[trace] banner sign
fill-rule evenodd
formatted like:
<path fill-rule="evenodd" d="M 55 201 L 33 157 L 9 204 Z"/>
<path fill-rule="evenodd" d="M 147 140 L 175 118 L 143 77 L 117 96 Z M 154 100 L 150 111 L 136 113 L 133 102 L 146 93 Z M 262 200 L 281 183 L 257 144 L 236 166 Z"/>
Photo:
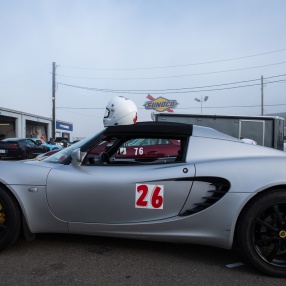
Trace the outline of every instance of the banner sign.
<path fill-rule="evenodd" d="M 153 98 L 151 99 L 153 100 L 145 102 L 145 104 L 144 105 L 146 110 L 150 110 L 151 109 L 155 110 L 159 112 L 167 111 L 169 112 L 173 112 L 172 108 L 173 109 L 174 107 L 175 109 L 178 104 L 176 100 L 169 100 L 165 98 L 162 97 L 154 98 L 150 95 L 148 95 L 147 98 L 149 99 Z"/>
<path fill-rule="evenodd" d="M 60 121 L 56 121 L 56 129 L 69 131 L 73 131 L 73 124 Z"/>

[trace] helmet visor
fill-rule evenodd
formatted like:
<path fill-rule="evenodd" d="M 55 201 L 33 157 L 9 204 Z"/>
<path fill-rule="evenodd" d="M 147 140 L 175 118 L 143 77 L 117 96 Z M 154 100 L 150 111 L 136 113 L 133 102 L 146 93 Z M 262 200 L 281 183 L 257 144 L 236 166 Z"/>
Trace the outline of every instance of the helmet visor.
<path fill-rule="evenodd" d="M 106 108 L 104 116 L 104 118 L 108 118 L 110 114 L 110 110 L 107 108 Z"/>

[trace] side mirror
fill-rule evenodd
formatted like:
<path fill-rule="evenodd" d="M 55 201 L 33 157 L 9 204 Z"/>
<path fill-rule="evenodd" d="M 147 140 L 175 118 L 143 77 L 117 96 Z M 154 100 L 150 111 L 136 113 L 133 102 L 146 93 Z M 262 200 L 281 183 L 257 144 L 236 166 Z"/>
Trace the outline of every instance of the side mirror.
<path fill-rule="evenodd" d="M 81 165 L 83 159 L 86 154 L 85 152 L 81 152 L 80 148 L 76 148 L 78 149 L 73 150 L 71 154 L 72 162 L 74 165 L 79 166 L 80 166 L 80 163 Z"/>

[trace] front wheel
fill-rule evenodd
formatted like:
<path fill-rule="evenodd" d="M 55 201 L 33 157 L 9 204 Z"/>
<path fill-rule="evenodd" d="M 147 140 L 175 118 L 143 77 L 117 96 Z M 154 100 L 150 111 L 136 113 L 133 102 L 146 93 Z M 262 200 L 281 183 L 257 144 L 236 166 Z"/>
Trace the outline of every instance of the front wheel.
<path fill-rule="evenodd" d="M 13 244 L 17 241 L 20 232 L 21 218 L 19 208 L 14 198 L 4 189 L 0 186 L 0 251 L 7 247 Z"/>
<path fill-rule="evenodd" d="M 27 148 L 27 150 L 26 148 L 22 155 L 22 159 L 30 159 L 31 158 L 31 154 L 30 149 Z"/>
<path fill-rule="evenodd" d="M 250 262 L 261 271 L 271 276 L 282 277 L 286 277 L 286 189 L 278 189 L 261 195 L 245 209 L 238 224 L 237 235 L 239 245 Z"/>

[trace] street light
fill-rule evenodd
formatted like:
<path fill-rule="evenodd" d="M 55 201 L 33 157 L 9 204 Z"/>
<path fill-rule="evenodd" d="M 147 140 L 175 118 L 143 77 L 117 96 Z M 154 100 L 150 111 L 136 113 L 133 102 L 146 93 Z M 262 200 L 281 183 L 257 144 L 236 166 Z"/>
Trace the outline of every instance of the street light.
<path fill-rule="evenodd" d="M 205 96 L 203 100 L 202 98 L 202 94 L 201 96 L 201 99 L 195 98 L 195 102 L 196 101 L 201 103 L 201 115 L 202 113 L 202 103 L 207 101 L 208 100 L 208 96 Z"/>

